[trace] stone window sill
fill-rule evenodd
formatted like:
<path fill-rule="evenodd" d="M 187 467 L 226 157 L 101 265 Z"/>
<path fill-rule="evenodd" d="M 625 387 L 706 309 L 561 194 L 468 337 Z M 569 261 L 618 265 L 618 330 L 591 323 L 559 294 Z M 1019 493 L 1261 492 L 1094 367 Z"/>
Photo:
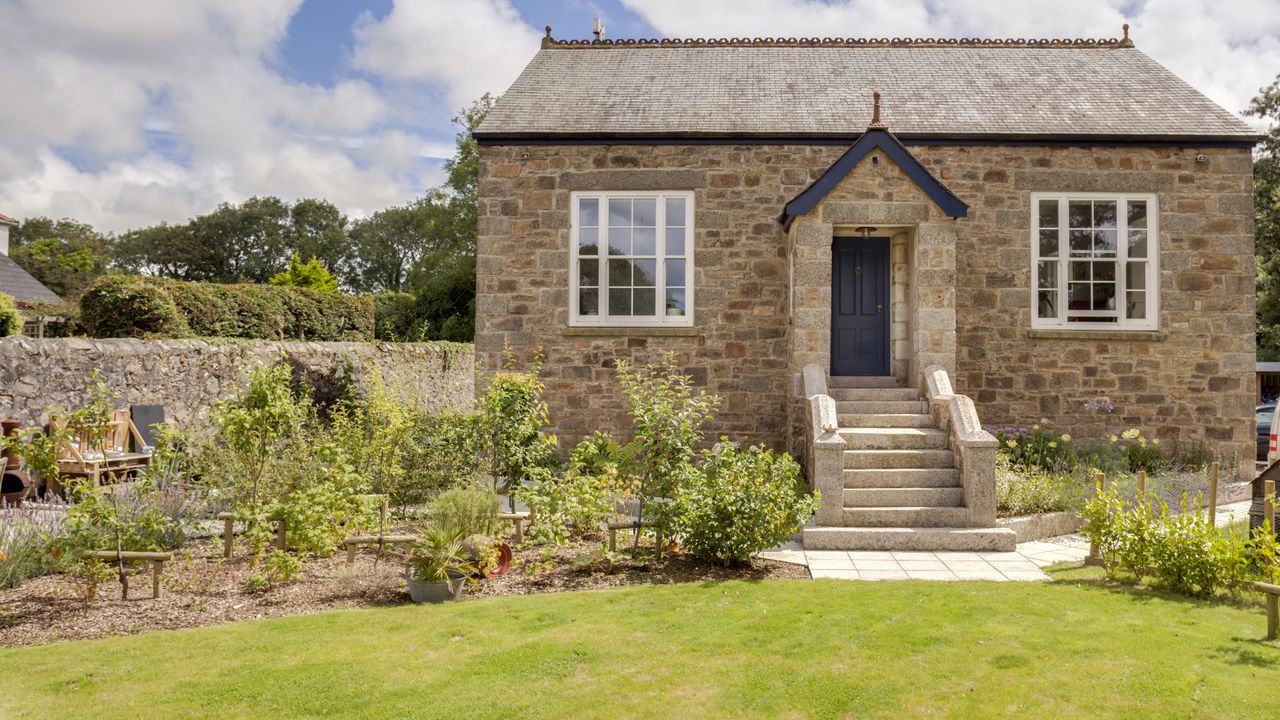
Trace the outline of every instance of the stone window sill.
<path fill-rule="evenodd" d="M 693 327 L 654 327 L 632 326 L 602 327 L 582 327 L 566 326 L 561 329 L 561 336 L 602 337 L 690 337 L 700 335 L 699 329 Z"/>
<path fill-rule="evenodd" d="M 1040 329 L 1027 331 L 1027 338 L 1032 339 L 1071 340 L 1096 340 L 1122 342 L 1160 342 L 1167 339 L 1167 334 L 1161 331 L 1085 330 L 1057 330 Z"/>

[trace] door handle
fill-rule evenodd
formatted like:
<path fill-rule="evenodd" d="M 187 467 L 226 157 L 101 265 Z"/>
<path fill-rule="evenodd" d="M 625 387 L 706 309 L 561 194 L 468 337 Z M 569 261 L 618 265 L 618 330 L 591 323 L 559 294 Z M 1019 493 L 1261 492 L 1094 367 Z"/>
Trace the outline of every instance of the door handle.
<path fill-rule="evenodd" d="M 883 309 L 883 304 L 878 303 L 876 306 L 877 314 L 881 314 Z"/>

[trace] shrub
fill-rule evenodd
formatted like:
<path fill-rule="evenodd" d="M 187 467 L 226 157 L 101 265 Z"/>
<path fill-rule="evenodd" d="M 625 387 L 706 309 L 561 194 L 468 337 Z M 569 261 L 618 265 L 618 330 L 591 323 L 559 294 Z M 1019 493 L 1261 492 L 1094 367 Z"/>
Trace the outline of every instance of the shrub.
<path fill-rule="evenodd" d="M 583 440 L 571 453 L 567 469 L 562 475 L 546 471 L 538 483 L 521 489 L 519 496 L 528 505 L 535 521 L 527 533 L 531 541 L 561 544 L 574 537 L 580 537 L 602 530 L 602 524 L 616 517 L 620 505 L 625 499 L 634 495 L 636 488 L 634 477 L 623 470 L 627 452 L 605 433 L 596 433 Z"/>
<path fill-rule="evenodd" d="M 15 587 L 25 580 L 57 571 L 59 563 L 49 551 L 50 544 L 56 542 L 64 533 L 62 514 L 44 509 L 37 509 L 29 505 L 19 508 L 10 508 L 0 513 L 0 589 Z"/>
<path fill-rule="evenodd" d="M 1000 444 L 1000 451 L 1015 466 L 1040 469 L 1053 472 L 1059 472 L 1072 469 L 1076 465 L 1071 445 L 1071 437 L 1067 434 L 1057 434 L 1036 425 L 1029 428 L 1004 427 L 994 429 L 993 432 Z"/>
<path fill-rule="evenodd" d="M 89 334 L 94 336 L 177 337 L 186 335 L 278 340 L 345 341 L 372 340 L 374 331 L 373 303 L 369 297 L 345 295 L 302 287 L 250 284 L 225 284 L 197 283 L 150 277 L 106 276 L 95 283 L 81 299 L 82 323 Z M 160 309 L 135 317 L 134 305 L 144 310 L 154 305 Z"/>
<path fill-rule="evenodd" d="M 16 336 L 21 334 L 23 326 L 23 320 L 17 309 L 16 304 L 12 296 L 0 292 L 0 337 Z"/>
<path fill-rule="evenodd" d="M 424 503 L 448 489 L 474 483 L 479 480 L 481 459 L 479 455 L 480 442 L 477 435 L 479 428 L 478 416 L 445 413 L 439 415 L 419 414 L 414 418 L 408 440 L 402 444 L 405 471 L 395 484 L 383 490 L 390 497 L 392 504 L 402 509 Z"/>
<path fill-rule="evenodd" d="M 98 279 L 80 298 L 81 322 L 87 333 L 95 337 L 181 337 L 189 334 L 190 330 L 172 297 L 164 288 L 140 277 L 107 275 Z"/>
<path fill-rule="evenodd" d="M 1182 594 L 1207 597 L 1223 590 L 1238 592 L 1254 569 L 1264 577 L 1277 571 L 1274 562 L 1279 548 L 1274 537 L 1256 535 L 1248 541 L 1236 533 L 1219 531 L 1200 510 L 1200 499 L 1189 500 L 1184 496 L 1175 515 L 1163 501 L 1142 495 L 1132 507 L 1126 508 L 1117 488 L 1112 485 L 1087 502 L 1084 511 L 1087 522 L 1083 532 L 1094 544 L 1109 575 L 1124 567 L 1137 578 L 1149 576 L 1159 585 Z"/>
<path fill-rule="evenodd" d="M 314 256 L 304 264 L 298 254 L 294 253 L 286 270 L 271 277 L 269 281 L 272 285 L 308 288 L 324 292 L 333 293 L 338 293 L 338 278 Z"/>
<path fill-rule="evenodd" d="M 418 539 L 413 546 L 408 564 L 409 572 L 413 578 L 422 581 L 448 581 L 475 573 L 478 569 L 472 562 L 468 553 L 464 547 L 464 537 L 430 524 L 420 531 Z"/>
<path fill-rule="evenodd" d="M 1082 494 L 1080 490 L 1080 476 L 1061 472 L 1050 472 L 1038 467 L 1027 467 L 1013 468 L 1010 458 L 1001 452 L 996 459 L 996 497 L 997 509 L 1002 515 L 1011 516 L 1069 510 L 1078 506 L 1077 500 Z"/>
<path fill-rule="evenodd" d="M 1156 580 L 1170 590 L 1188 595 L 1209 596 L 1228 582 L 1221 561 L 1224 551 L 1218 546 L 1226 540 L 1199 511 L 1199 502 L 1190 507 L 1184 499 L 1180 514 L 1169 515 L 1166 507 L 1160 522 L 1153 532 L 1150 553 Z"/>
<path fill-rule="evenodd" d="M 474 535 L 493 536 L 497 529 L 499 506 L 497 495 L 489 490 L 474 485 L 468 487 L 452 489 L 442 493 L 428 504 L 428 514 L 431 523 L 444 531 L 464 538 Z"/>
<path fill-rule="evenodd" d="M 683 545 L 699 557 L 728 565 L 747 561 L 752 554 L 779 544 L 798 531 L 818 508 L 820 498 L 805 491 L 800 475 L 800 467 L 791 456 L 758 446 L 739 451 L 723 439 L 716 447 L 702 453 L 702 463 L 684 478 L 673 508 Z"/>

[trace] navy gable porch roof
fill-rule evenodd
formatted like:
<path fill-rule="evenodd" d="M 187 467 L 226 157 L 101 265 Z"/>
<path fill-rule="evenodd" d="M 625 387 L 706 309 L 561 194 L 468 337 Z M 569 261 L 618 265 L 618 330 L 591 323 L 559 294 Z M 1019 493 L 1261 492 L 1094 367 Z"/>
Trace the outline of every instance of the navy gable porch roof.
<path fill-rule="evenodd" d="M 907 174 L 910 179 L 949 217 L 958 218 L 967 216 L 968 206 L 922 165 L 886 128 L 872 127 L 865 132 L 826 172 L 785 206 L 779 220 L 788 229 L 794 218 L 809 213 L 863 159 L 873 150 L 878 148 Z"/>

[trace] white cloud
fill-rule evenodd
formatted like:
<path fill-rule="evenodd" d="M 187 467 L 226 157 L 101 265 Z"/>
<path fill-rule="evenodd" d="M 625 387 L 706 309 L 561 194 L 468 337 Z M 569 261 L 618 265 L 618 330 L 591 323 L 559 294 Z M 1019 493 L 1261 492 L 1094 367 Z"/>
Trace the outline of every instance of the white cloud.
<path fill-rule="evenodd" d="M 165 220 L 182 221 L 223 201 L 240 201 L 253 194 L 327 198 L 355 216 L 407 201 L 443 179 L 438 160 L 451 154 L 450 127 L 414 131 L 427 119 L 464 106 L 485 92 L 503 93 L 536 51 L 541 33 L 523 21 L 509 0 L 397 0 L 386 18 L 361 17 L 350 62 L 373 81 L 351 74 L 323 87 L 290 80 L 273 69 L 299 0 L 0 0 L 0 57 L 5 73 L 0 99 L 0 211 L 17 216 L 72 216 L 113 231 Z M 1272 0 L 1072 0 L 851 0 L 829 4 L 807 0 L 620 0 L 628 9 L 667 36 L 931 36 L 1042 37 L 1117 36 L 1127 20 L 1138 47 L 1234 113 L 1280 70 L 1280 4 Z M 587 28 L 593 0 L 576 0 Z M 161 154 L 159 140 L 175 149 Z"/>
<path fill-rule="evenodd" d="M 327 198 L 355 215 L 409 200 L 440 180 L 438 164 L 422 151 L 415 162 L 396 155 L 396 150 L 429 147 L 429 141 L 385 125 L 394 112 L 377 87 L 362 79 L 343 79 L 327 87 L 291 81 L 271 68 L 300 0 L 31 0 L 0 3 L 0 27 L 4 28 L 5 89 L 0 98 L 0 211 L 20 217 L 38 215 L 71 216 L 114 231 L 161 221 L 181 221 L 225 201 L 237 202 L 255 194 Z M 177 160 L 160 155 L 148 140 L 161 136 L 180 150 Z"/>
<path fill-rule="evenodd" d="M 357 66 L 389 79 L 432 85 L 440 88 L 452 108 L 464 107 L 486 92 L 500 94 L 508 88 L 539 47 L 541 34 L 524 22 L 508 0 L 399 0 L 385 18 L 376 21 L 366 15 L 358 25 L 354 61 Z"/>
<path fill-rule="evenodd" d="M 1243 110 L 1260 87 L 1270 83 L 1280 69 L 1280 4 L 1272 0 L 1151 0 L 1135 3 L 1130 0 L 956 0 L 844 0 L 829 4 L 806 0 L 620 0 L 624 6 L 668 37 L 785 36 L 880 37 L 1120 37 L 1122 24 L 1128 22 L 1137 47 L 1233 113 Z"/>

